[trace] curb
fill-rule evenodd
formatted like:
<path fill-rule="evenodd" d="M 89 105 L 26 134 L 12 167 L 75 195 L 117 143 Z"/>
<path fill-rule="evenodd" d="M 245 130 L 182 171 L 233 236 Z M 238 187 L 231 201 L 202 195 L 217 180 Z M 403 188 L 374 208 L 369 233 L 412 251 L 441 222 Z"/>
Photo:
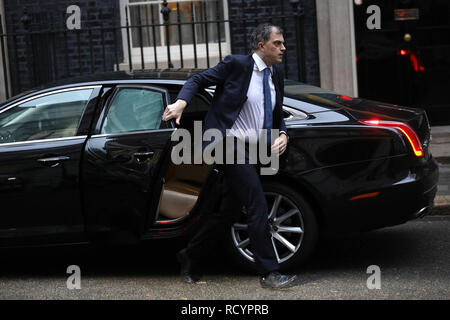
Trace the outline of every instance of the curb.
<path fill-rule="evenodd" d="M 445 195 L 439 194 L 435 196 L 434 202 L 435 206 L 441 206 L 450 205 L 450 195 Z"/>
<path fill-rule="evenodd" d="M 450 138 L 450 126 L 432 126 L 431 129 L 431 133 L 433 137 L 433 141 L 430 145 L 430 150 L 432 153 L 434 158 L 437 162 L 439 166 L 440 174 L 440 183 L 444 184 L 441 179 L 445 176 L 444 182 L 448 180 L 448 175 L 449 173 L 448 168 L 450 168 L 450 154 L 449 150 Z M 428 215 L 450 215 L 450 194 L 446 194 L 444 195 L 440 194 L 435 196 L 433 208 L 429 211 Z M 445 168 L 442 172 L 440 171 Z M 444 186 L 447 188 L 449 186 Z"/>
<path fill-rule="evenodd" d="M 448 195 L 437 195 L 434 200 L 434 205 L 433 207 L 427 215 L 450 215 L 450 196 Z"/>

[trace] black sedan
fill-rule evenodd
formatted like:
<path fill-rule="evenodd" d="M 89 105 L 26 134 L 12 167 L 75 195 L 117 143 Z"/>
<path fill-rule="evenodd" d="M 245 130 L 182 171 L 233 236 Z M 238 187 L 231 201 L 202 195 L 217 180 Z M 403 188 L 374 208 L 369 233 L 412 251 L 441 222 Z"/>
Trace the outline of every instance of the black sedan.
<path fill-rule="evenodd" d="M 82 243 L 94 243 L 107 240 L 116 243 L 188 236 L 202 219 L 216 210 L 221 188 L 221 173 L 213 166 L 202 164 L 174 164 L 171 159 L 172 135 L 176 128 L 175 123 L 160 121 L 164 108 L 173 101 L 185 81 L 195 70 L 121 72 L 82 78 L 24 93 L 0 105 L 0 188 L 1 192 L 0 243 L 1 247 Z M 399 224 L 426 214 L 433 203 L 438 179 L 438 168 L 429 151 L 430 129 L 427 117 L 423 110 L 353 98 L 286 79 L 284 113 L 290 139 L 287 151 L 280 157 L 280 169 L 276 175 L 262 177 L 269 207 L 272 242 L 282 269 L 302 263 L 312 253 L 320 233 L 369 230 Z M 248 236 L 244 209 L 227 233 L 224 248 L 241 266 L 253 266 L 253 256 Z M 213 87 L 196 95 L 183 114 L 181 127 L 193 131 L 193 122 L 203 120 L 214 93 Z"/>

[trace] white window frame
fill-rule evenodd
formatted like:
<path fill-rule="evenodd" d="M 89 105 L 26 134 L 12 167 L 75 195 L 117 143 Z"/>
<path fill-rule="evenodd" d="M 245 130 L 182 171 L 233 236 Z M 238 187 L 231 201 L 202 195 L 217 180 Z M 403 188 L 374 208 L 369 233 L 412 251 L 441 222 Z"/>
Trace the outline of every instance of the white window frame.
<path fill-rule="evenodd" d="M 208 43 L 208 47 L 210 60 L 219 59 L 221 50 L 222 58 L 231 53 L 231 40 L 229 26 L 229 22 L 224 23 L 225 29 L 225 42 L 220 42 L 220 51 L 218 43 Z M 122 40 L 124 56 L 124 63 L 119 65 L 120 70 L 124 70 L 129 68 L 129 60 L 127 29 L 122 27 Z M 167 47 L 165 44 L 156 47 L 157 60 L 158 64 L 158 68 L 165 68 L 168 66 Z M 187 61 L 195 58 L 193 44 L 182 44 L 182 50 L 184 67 L 195 67 Z M 130 45 L 133 69 L 141 69 L 141 64 L 142 60 L 140 47 L 134 48 Z M 180 65 L 181 57 L 179 44 L 174 45 L 170 45 L 170 55 L 171 61 L 175 66 Z M 154 64 L 154 46 L 150 47 L 143 47 L 144 63 Z M 197 60 L 200 62 L 202 60 L 206 61 L 207 57 L 206 50 L 206 43 L 197 44 L 196 47 Z M 126 8 L 129 4 L 129 0 L 120 0 L 121 25 L 126 26 Z M 224 13 L 224 20 L 228 20 L 228 0 L 218 0 L 222 1 Z M 132 3 L 133 5 L 150 3 L 155 4 L 160 4 L 164 1 L 144 1 Z M 191 2 L 191 0 L 168 0 L 169 3 L 178 2 Z M 161 41 L 163 44 L 165 40 L 163 36 L 162 27 L 161 30 Z M 129 40 L 132 41 L 130 28 Z M 160 12 L 160 21 L 164 21 Z"/>

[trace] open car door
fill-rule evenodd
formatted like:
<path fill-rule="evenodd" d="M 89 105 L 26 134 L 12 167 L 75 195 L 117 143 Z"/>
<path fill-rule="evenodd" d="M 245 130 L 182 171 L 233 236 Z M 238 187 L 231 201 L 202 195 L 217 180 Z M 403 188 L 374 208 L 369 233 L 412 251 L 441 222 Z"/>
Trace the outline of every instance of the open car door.
<path fill-rule="evenodd" d="M 179 156 L 183 155 L 182 159 L 177 159 L 174 163 L 170 157 L 166 157 L 166 162 L 160 166 L 160 180 L 162 184 L 160 195 L 155 197 L 155 204 L 157 210 L 153 224 L 149 225 L 149 228 L 143 238 L 147 239 L 160 238 L 169 238 L 183 235 L 194 230 L 200 220 L 217 211 L 222 194 L 223 184 L 219 168 L 215 165 L 208 165 L 203 162 L 200 163 L 194 159 L 194 145 L 201 149 L 201 143 L 195 140 L 194 122 L 202 122 L 210 106 L 210 100 L 205 92 L 200 92 L 194 96 L 189 105 L 184 111 L 181 120 L 181 128 L 191 133 L 189 138 L 185 137 L 182 132 L 173 139 L 178 141 L 181 135 L 182 147 L 173 141 L 173 156 Z M 189 146 L 190 150 L 189 155 L 190 160 L 186 161 L 185 148 Z M 178 92 L 171 92 L 175 101 Z M 191 139 L 190 143 L 185 144 L 186 139 Z M 197 149 L 198 153 L 202 151 Z"/>
<path fill-rule="evenodd" d="M 171 136 L 175 129 L 172 121 L 166 122 L 161 120 L 164 109 L 168 103 L 168 94 L 165 89 L 143 85 L 121 85 L 114 88 L 104 103 L 93 134 L 88 140 L 85 149 L 82 171 L 84 204 L 87 230 L 90 236 L 108 235 L 108 241 L 128 242 L 140 239 L 148 224 L 153 222 L 157 211 L 158 199 L 154 199 L 161 194 L 160 170 L 166 170 L 161 167 L 168 163 L 167 157 L 170 157 Z"/>

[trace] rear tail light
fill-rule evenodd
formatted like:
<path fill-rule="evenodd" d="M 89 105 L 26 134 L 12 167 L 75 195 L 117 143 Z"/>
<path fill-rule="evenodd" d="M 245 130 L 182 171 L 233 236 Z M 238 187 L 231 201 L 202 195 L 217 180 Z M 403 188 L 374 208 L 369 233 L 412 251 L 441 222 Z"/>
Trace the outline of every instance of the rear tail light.
<path fill-rule="evenodd" d="M 365 120 L 361 122 L 368 125 L 382 127 L 389 127 L 394 128 L 398 130 L 406 137 L 410 144 L 414 152 L 417 157 L 423 157 L 423 150 L 419 139 L 416 133 L 408 124 L 401 122 L 392 121 L 378 120 Z"/>

